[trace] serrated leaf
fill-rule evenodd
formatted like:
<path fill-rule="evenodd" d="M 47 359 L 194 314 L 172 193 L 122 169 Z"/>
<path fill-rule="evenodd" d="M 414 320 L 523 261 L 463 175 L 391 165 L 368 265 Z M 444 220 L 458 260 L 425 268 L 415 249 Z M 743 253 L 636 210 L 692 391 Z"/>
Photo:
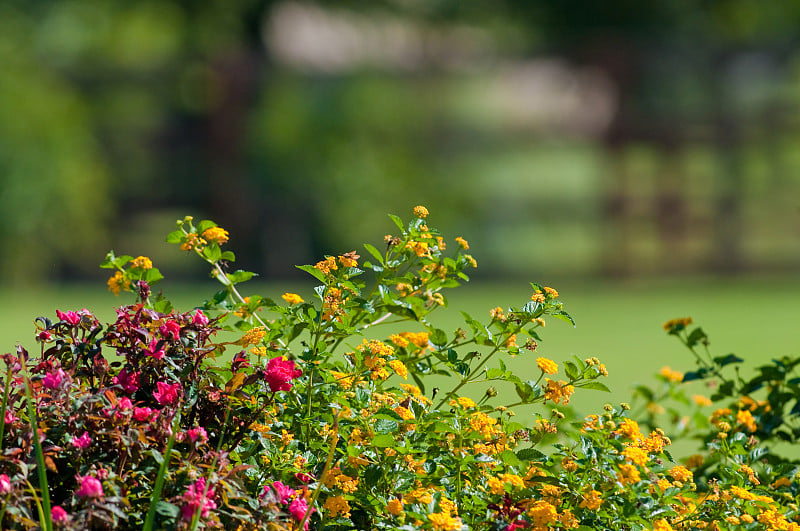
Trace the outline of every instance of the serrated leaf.
<path fill-rule="evenodd" d="M 553 312 L 553 316 L 563 321 L 570 323 L 574 327 L 576 327 L 576 324 L 573 318 L 566 312 L 562 310 L 560 310 Z"/>
<path fill-rule="evenodd" d="M 740 363 L 744 361 L 744 360 L 735 355 L 731 353 L 724 356 L 718 356 L 713 358 L 713 361 L 720 366 L 725 366 L 734 363 Z"/>
<path fill-rule="evenodd" d="M 228 279 L 231 283 L 235 284 L 247 281 L 256 276 L 258 276 L 256 273 L 242 270 L 238 270 L 233 273 L 227 275 Z"/>
<path fill-rule="evenodd" d="M 578 379 L 579 375 L 579 369 L 574 363 L 569 361 L 564 361 L 564 368 L 566 376 L 573 380 Z"/>
<path fill-rule="evenodd" d="M 218 225 L 216 223 L 210 220 L 201 220 L 197 227 L 197 231 L 198 233 L 202 233 L 203 232 L 209 228 L 215 227 Z"/>
<path fill-rule="evenodd" d="M 398 430 L 399 424 L 396 420 L 382 419 L 378 419 L 374 424 L 374 432 L 378 434 L 390 434 L 395 432 Z"/>

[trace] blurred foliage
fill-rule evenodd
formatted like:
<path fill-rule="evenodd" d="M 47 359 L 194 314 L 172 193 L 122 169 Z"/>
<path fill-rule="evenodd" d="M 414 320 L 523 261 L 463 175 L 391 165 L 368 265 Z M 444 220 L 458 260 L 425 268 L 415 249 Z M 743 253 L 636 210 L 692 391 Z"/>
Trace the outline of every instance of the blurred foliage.
<path fill-rule="evenodd" d="M 8 244 L 0 259 L 0 277 L 10 282 L 85 276 L 114 240 L 126 245 L 135 227 L 158 227 L 176 211 L 212 216 L 252 245 L 240 254 L 245 264 L 267 274 L 283 274 L 291 264 L 314 261 L 330 248 L 342 248 L 387 225 L 383 211 L 403 211 L 418 202 L 433 206 L 446 231 L 457 223 L 487 254 L 480 263 L 487 272 L 661 272 L 667 256 L 695 271 L 717 266 L 779 268 L 800 262 L 800 252 L 791 252 L 794 235 L 780 228 L 797 223 L 792 201 L 800 168 L 796 90 L 800 79 L 797 28 L 800 23 L 800 4 L 787 0 L 762 3 L 751 0 L 567 2 L 508 0 L 491 3 L 452 0 L 283 2 L 257 0 L 159 1 L 4 1 L 0 5 L 0 234 Z M 287 60 L 274 50 L 279 14 L 301 10 L 327 30 L 355 25 L 364 35 L 345 35 L 344 43 L 369 58 L 325 71 Z M 595 109 L 591 93 L 575 93 L 576 78 L 592 89 L 607 87 L 617 100 L 605 127 L 557 106 L 578 102 L 576 108 Z M 533 63 L 552 85 L 537 93 L 537 80 L 517 91 Z M 559 100 L 525 110 L 526 102 L 545 97 Z M 334 33 L 316 35 L 323 43 L 341 44 Z M 139 249 L 158 258 L 158 248 Z M 183 269 L 185 260 L 164 264 Z M 284 28 L 301 41 L 306 35 Z"/>

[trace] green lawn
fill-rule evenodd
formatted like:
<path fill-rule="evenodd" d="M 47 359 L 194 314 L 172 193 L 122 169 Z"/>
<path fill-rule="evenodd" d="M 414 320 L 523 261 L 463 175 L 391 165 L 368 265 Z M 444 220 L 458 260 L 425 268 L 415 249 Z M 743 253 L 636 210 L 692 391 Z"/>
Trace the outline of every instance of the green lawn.
<path fill-rule="evenodd" d="M 551 319 L 542 333 L 539 354 L 559 361 L 568 359 L 573 353 L 581 357 L 598 356 L 607 366 L 610 374 L 606 382 L 613 391 L 611 395 L 596 391 L 584 391 L 576 394 L 573 403 L 580 412 L 596 412 L 604 403 L 630 400 L 630 387 L 637 382 L 654 384 L 652 375 L 665 365 L 683 371 L 691 369 L 693 364 L 690 354 L 673 338 L 664 333 L 660 325 L 670 318 L 690 315 L 710 335 L 712 351 L 716 354 L 736 353 L 746 360 L 745 367 L 751 368 L 776 356 L 800 354 L 800 336 L 796 332 L 800 314 L 800 281 L 747 279 L 729 280 L 691 279 L 623 283 L 606 281 L 590 283 L 554 284 L 577 323 L 576 329 L 561 321 Z M 0 339 L 4 351 L 11 351 L 18 340 L 29 348 L 35 345 L 32 339 L 33 319 L 41 314 L 55 319 L 55 310 L 89 308 L 103 318 L 113 319 L 113 305 L 129 301 L 131 296 L 116 298 L 101 286 L 82 285 L 25 290 L 5 289 L 0 300 Z M 526 285 L 471 283 L 451 293 L 450 306 L 430 318 L 435 325 L 450 332 L 460 325 L 460 308 L 483 320 L 493 306 L 520 305 L 527 301 L 531 290 Z M 189 286 L 164 284 L 164 289 L 179 308 L 188 309 L 213 293 L 215 286 L 210 283 Z M 284 286 L 253 283 L 253 292 L 277 298 L 286 289 L 296 290 L 308 300 L 312 297 L 310 286 Z M 538 376 L 533 357 L 520 356 L 507 363 L 521 375 Z M 468 393 L 478 398 L 486 389 L 473 387 Z"/>

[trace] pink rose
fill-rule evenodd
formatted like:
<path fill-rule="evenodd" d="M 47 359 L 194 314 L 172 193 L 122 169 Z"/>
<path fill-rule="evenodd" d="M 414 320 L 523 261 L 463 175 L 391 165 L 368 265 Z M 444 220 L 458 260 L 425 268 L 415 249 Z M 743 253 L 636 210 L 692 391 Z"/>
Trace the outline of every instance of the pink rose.
<path fill-rule="evenodd" d="M 283 391 L 289 391 L 291 387 L 290 381 L 295 378 L 299 377 L 303 372 L 299 369 L 295 369 L 295 362 L 282 357 L 277 357 L 270 360 L 267 365 L 265 373 L 265 378 L 272 392 Z"/>
<path fill-rule="evenodd" d="M 11 491 L 11 485 L 10 480 L 8 475 L 4 474 L 0 474 L 0 494 L 5 494 Z"/>
<path fill-rule="evenodd" d="M 133 372 L 129 373 L 126 369 L 122 369 L 117 375 L 112 378 L 112 383 L 116 385 L 120 385 L 125 392 L 129 393 L 133 393 L 139 389 L 139 372 Z"/>
<path fill-rule="evenodd" d="M 206 430 L 202 427 L 196 427 L 188 430 L 187 434 L 189 438 L 192 442 L 197 442 L 198 440 L 202 443 L 207 440 L 207 434 Z"/>
<path fill-rule="evenodd" d="M 4 416 L 5 424 L 7 425 L 18 419 L 9 408 L 5 413 L 5 418 Z"/>
<path fill-rule="evenodd" d="M 165 352 L 162 344 L 159 349 L 159 341 L 155 338 L 151 340 L 148 348 L 144 350 L 147 355 L 157 360 L 161 360 L 165 356 Z"/>
<path fill-rule="evenodd" d="M 157 390 L 153 392 L 153 396 L 160 405 L 164 406 L 173 404 L 178 399 L 181 389 L 180 383 L 168 384 L 161 382 L 157 382 Z"/>
<path fill-rule="evenodd" d="M 69 519 L 69 514 L 60 506 L 56 505 L 51 508 L 51 515 L 52 521 L 59 524 L 66 523 Z"/>
<path fill-rule="evenodd" d="M 133 408 L 133 405 L 131 401 L 128 397 L 124 397 L 118 402 L 118 407 L 121 411 L 125 411 L 129 410 Z"/>
<path fill-rule="evenodd" d="M 73 437 L 71 443 L 74 446 L 81 449 L 84 449 L 90 446 L 92 440 L 87 431 L 85 431 L 84 434 L 79 437 Z"/>
<path fill-rule="evenodd" d="M 43 382 L 44 387 L 51 389 L 58 389 L 66 375 L 63 370 L 60 368 L 55 371 L 50 372 L 44 377 Z"/>
<path fill-rule="evenodd" d="M 213 501 L 214 491 L 212 487 L 206 488 L 205 478 L 200 477 L 193 485 L 188 487 L 182 498 L 185 504 L 181 509 L 182 518 L 187 521 L 191 521 L 199 509 L 202 518 L 207 517 L 210 511 L 217 508 L 217 504 Z"/>
<path fill-rule="evenodd" d="M 293 499 L 289 507 L 289 511 L 292 515 L 297 521 L 301 521 L 309 510 L 307 501 L 301 497 Z M 309 520 L 307 520 L 304 527 L 305 531 L 308 531 Z M 311 511 L 313 514 L 313 509 Z"/>
<path fill-rule="evenodd" d="M 173 320 L 169 320 L 162 325 L 159 329 L 159 331 L 162 335 L 164 337 L 168 339 L 171 337 L 175 341 L 177 341 L 179 337 L 180 327 L 179 323 Z"/>
<path fill-rule="evenodd" d="M 81 485 L 79 489 L 75 494 L 80 497 L 93 498 L 98 498 L 104 495 L 101 482 L 97 479 L 91 476 L 86 476 L 80 477 Z"/>
<path fill-rule="evenodd" d="M 289 502 L 291 498 L 296 492 L 295 490 L 288 487 L 279 481 L 274 481 L 271 486 L 277 496 L 277 501 L 282 504 L 285 504 Z M 264 487 L 264 491 L 260 497 L 262 499 L 271 494 L 269 485 Z"/>
<path fill-rule="evenodd" d="M 209 322 L 209 318 L 204 315 L 202 311 L 198 309 L 193 317 L 193 324 L 201 326 L 206 326 Z"/>
<path fill-rule="evenodd" d="M 133 414 L 133 418 L 137 421 L 143 422 L 144 421 L 149 421 L 153 417 L 154 411 L 152 408 L 146 407 L 135 407 Z"/>
<path fill-rule="evenodd" d="M 75 311 L 61 312 L 60 310 L 56 310 L 57 315 L 60 320 L 65 321 L 73 326 L 78 324 L 81 319 L 79 315 Z"/>

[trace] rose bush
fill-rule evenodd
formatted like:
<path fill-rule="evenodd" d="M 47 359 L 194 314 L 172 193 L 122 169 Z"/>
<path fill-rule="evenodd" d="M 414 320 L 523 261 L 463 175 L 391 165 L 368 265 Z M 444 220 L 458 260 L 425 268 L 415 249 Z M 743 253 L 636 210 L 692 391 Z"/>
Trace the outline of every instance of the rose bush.
<path fill-rule="evenodd" d="M 572 418 L 567 405 L 575 391 L 605 389 L 606 367 L 595 357 L 554 361 L 537 354 L 540 330 L 551 317 L 571 322 L 557 290 L 534 283 L 516 307 L 490 309 L 483 320 L 464 313 L 464 326 L 447 332 L 432 325 L 429 314 L 447 304 L 446 291 L 468 280 L 467 272 L 477 264 L 462 236 L 450 242 L 427 224 L 428 210 L 419 206 L 408 224 L 391 215 L 397 233 L 385 236 L 382 248 L 366 244 L 367 261 L 353 251 L 301 267 L 317 281 L 312 300 L 287 292 L 279 302 L 256 295 L 243 296 L 238 288 L 255 274 L 230 268 L 236 256 L 225 249 L 230 234 L 210 221 L 181 220 L 166 240 L 206 261 L 223 288 L 199 307 L 182 312 L 150 288 L 163 277 L 149 258 L 108 254 L 102 266 L 115 270 L 107 285 L 114 293 L 134 292 L 136 301 L 118 308 L 114 322 L 103 324 L 88 309 L 56 311 L 57 320 L 37 318 L 35 336 L 40 348 L 34 356 L 21 347 L 3 357 L 6 365 L 0 421 L 0 525 L 4 529 L 431 529 L 435 530 L 594 529 L 797 529 L 797 464 L 771 451 L 774 439 L 796 440 L 800 379 L 791 375 L 798 359 L 777 360 L 752 379 L 725 376 L 725 367 L 743 361 L 733 355 L 714 357 L 708 351 L 708 337 L 687 319 L 672 320 L 664 327 L 691 349 L 699 366 L 692 372 L 662 371 L 660 387 L 635 389 L 635 415 L 628 404 L 611 405 L 583 419 Z M 671 438 L 688 434 L 702 440 L 700 452 L 678 463 L 669 452 Z M 691 379 L 716 383 L 714 395 L 688 400 L 683 389 Z M 531 357 L 531 374 L 520 376 L 505 367 L 505 356 Z M 529 422 L 514 414 L 521 405 L 535 407 Z M 381 335 L 379 325 L 407 326 L 403 332 Z M 222 330 L 235 333 L 232 341 L 222 341 Z M 714 412 L 705 412 L 713 402 L 724 402 Z"/>

